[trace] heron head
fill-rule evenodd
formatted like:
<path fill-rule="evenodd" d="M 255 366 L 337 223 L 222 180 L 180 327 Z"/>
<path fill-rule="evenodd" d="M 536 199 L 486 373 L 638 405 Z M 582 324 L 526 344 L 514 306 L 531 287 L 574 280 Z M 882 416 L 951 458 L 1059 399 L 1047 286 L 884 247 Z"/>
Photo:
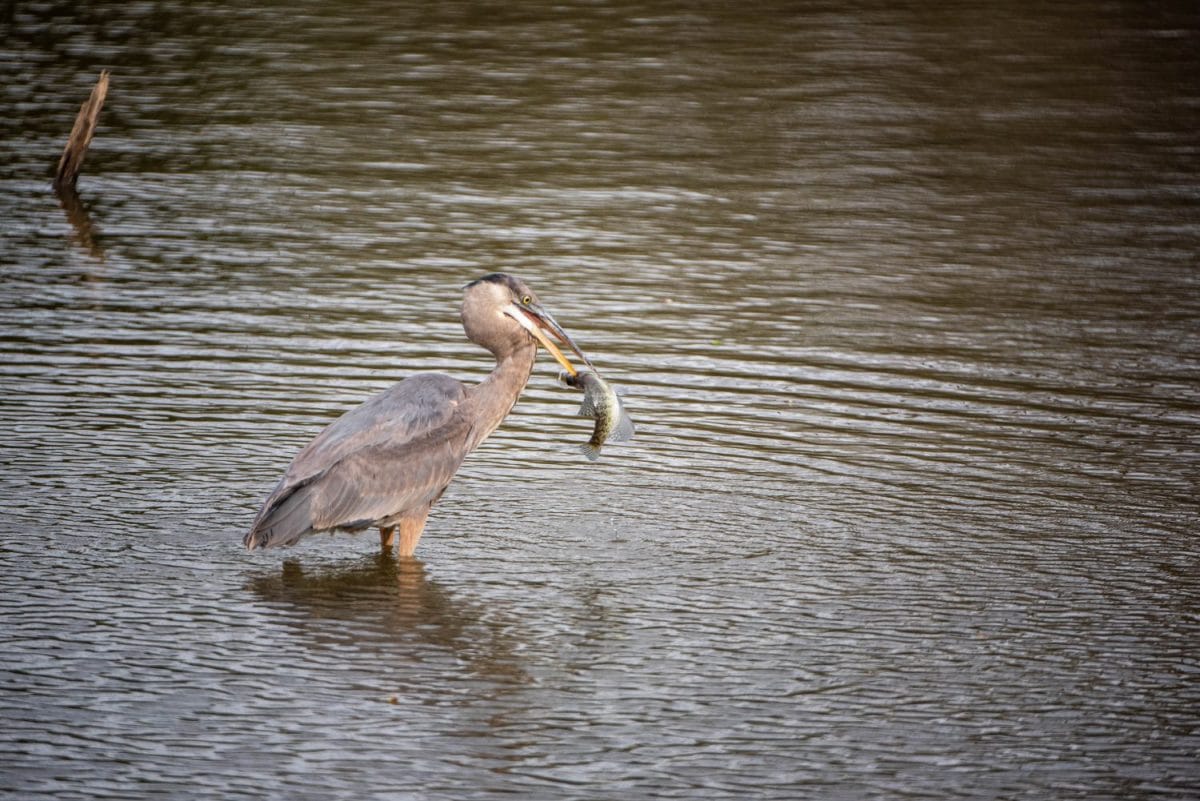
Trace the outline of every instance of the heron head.
<path fill-rule="evenodd" d="M 576 374 L 576 369 L 548 335 L 552 336 L 576 354 L 590 367 L 591 362 L 554 318 L 541 304 L 536 294 L 520 279 L 504 273 L 492 273 L 466 285 L 462 313 L 463 324 L 470 339 L 495 353 L 499 344 L 513 336 L 526 339 L 531 337 L 547 349 L 554 358 L 572 375 Z"/>

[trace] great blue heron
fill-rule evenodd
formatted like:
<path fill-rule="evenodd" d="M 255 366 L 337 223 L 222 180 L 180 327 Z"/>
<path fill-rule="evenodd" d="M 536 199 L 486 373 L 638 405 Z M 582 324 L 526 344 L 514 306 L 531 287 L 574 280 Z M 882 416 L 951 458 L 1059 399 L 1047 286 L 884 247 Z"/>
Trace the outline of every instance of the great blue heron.
<path fill-rule="evenodd" d="M 292 545 L 307 534 L 335 530 L 357 531 L 378 526 L 382 547 L 391 548 L 399 528 L 399 554 L 412 556 L 433 504 L 440 498 L 468 453 L 490 435 L 511 410 L 530 377 L 540 342 L 572 376 L 577 370 L 547 336 L 548 331 L 590 365 L 589 361 L 522 280 L 499 272 L 479 279 L 466 286 L 460 315 L 467 337 L 496 356 L 496 366 L 482 382 L 470 387 L 444 374 L 428 373 L 411 376 L 342 415 L 299 452 L 264 503 L 244 541 L 247 549 Z"/>

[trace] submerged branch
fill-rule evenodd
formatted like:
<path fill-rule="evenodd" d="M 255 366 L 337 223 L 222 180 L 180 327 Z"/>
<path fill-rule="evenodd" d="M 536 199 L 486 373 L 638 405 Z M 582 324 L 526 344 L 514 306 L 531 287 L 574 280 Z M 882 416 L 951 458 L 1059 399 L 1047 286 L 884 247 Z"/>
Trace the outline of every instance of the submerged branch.
<path fill-rule="evenodd" d="M 82 104 L 64 151 L 60 159 L 53 185 L 56 191 L 61 194 L 64 190 L 73 190 L 97 125 L 98 118 L 107 93 L 109 81 L 109 70 L 103 70 L 88 100 Z"/>
<path fill-rule="evenodd" d="M 103 70 L 87 101 L 82 104 L 59 162 L 53 185 L 56 194 L 74 230 L 78 243 L 93 257 L 104 261 L 104 253 L 96 240 L 95 231 L 88 213 L 76 190 L 76 182 L 97 126 L 98 118 L 106 97 L 109 81 L 109 70 Z"/>

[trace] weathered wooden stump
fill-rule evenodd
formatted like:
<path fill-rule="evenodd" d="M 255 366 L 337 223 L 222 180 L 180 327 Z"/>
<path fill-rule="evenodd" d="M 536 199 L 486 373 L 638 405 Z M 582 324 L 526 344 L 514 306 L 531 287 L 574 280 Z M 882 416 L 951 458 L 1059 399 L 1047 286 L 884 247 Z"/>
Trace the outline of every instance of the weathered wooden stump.
<path fill-rule="evenodd" d="M 97 122 L 107 93 L 109 81 L 109 70 L 103 70 L 87 101 L 82 104 L 65 148 L 59 162 L 53 186 L 60 194 L 67 190 L 73 191 L 96 128 Z"/>

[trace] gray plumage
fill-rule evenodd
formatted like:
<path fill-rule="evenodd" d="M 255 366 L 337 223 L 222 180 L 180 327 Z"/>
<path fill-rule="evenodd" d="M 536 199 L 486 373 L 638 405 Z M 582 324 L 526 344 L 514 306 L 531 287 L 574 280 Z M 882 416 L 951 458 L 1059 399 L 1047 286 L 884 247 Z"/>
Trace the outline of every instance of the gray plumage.
<path fill-rule="evenodd" d="M 495 273 L 466 286 L 461 317 L 468 338 L 492 352 L 497 365 L 481 384 L 469 386 L 443 374 L 420 374 L 409 377 L 344 414 L 301 450 L 265 501 L 243 542 L 250 549 L 292 545 L 311 533 L 333 530 L 356 531 L 377 526 L 385 536 L 392 525 L 409 528 L 412 552 L 431 507 L 439 499 L 467 455 L 496 428 L 513 407 L 531 374 L 539 340 L 565 365 L 566 360 L 540 331 L 547 330 L 579 351 L 520 279 Z"/>

